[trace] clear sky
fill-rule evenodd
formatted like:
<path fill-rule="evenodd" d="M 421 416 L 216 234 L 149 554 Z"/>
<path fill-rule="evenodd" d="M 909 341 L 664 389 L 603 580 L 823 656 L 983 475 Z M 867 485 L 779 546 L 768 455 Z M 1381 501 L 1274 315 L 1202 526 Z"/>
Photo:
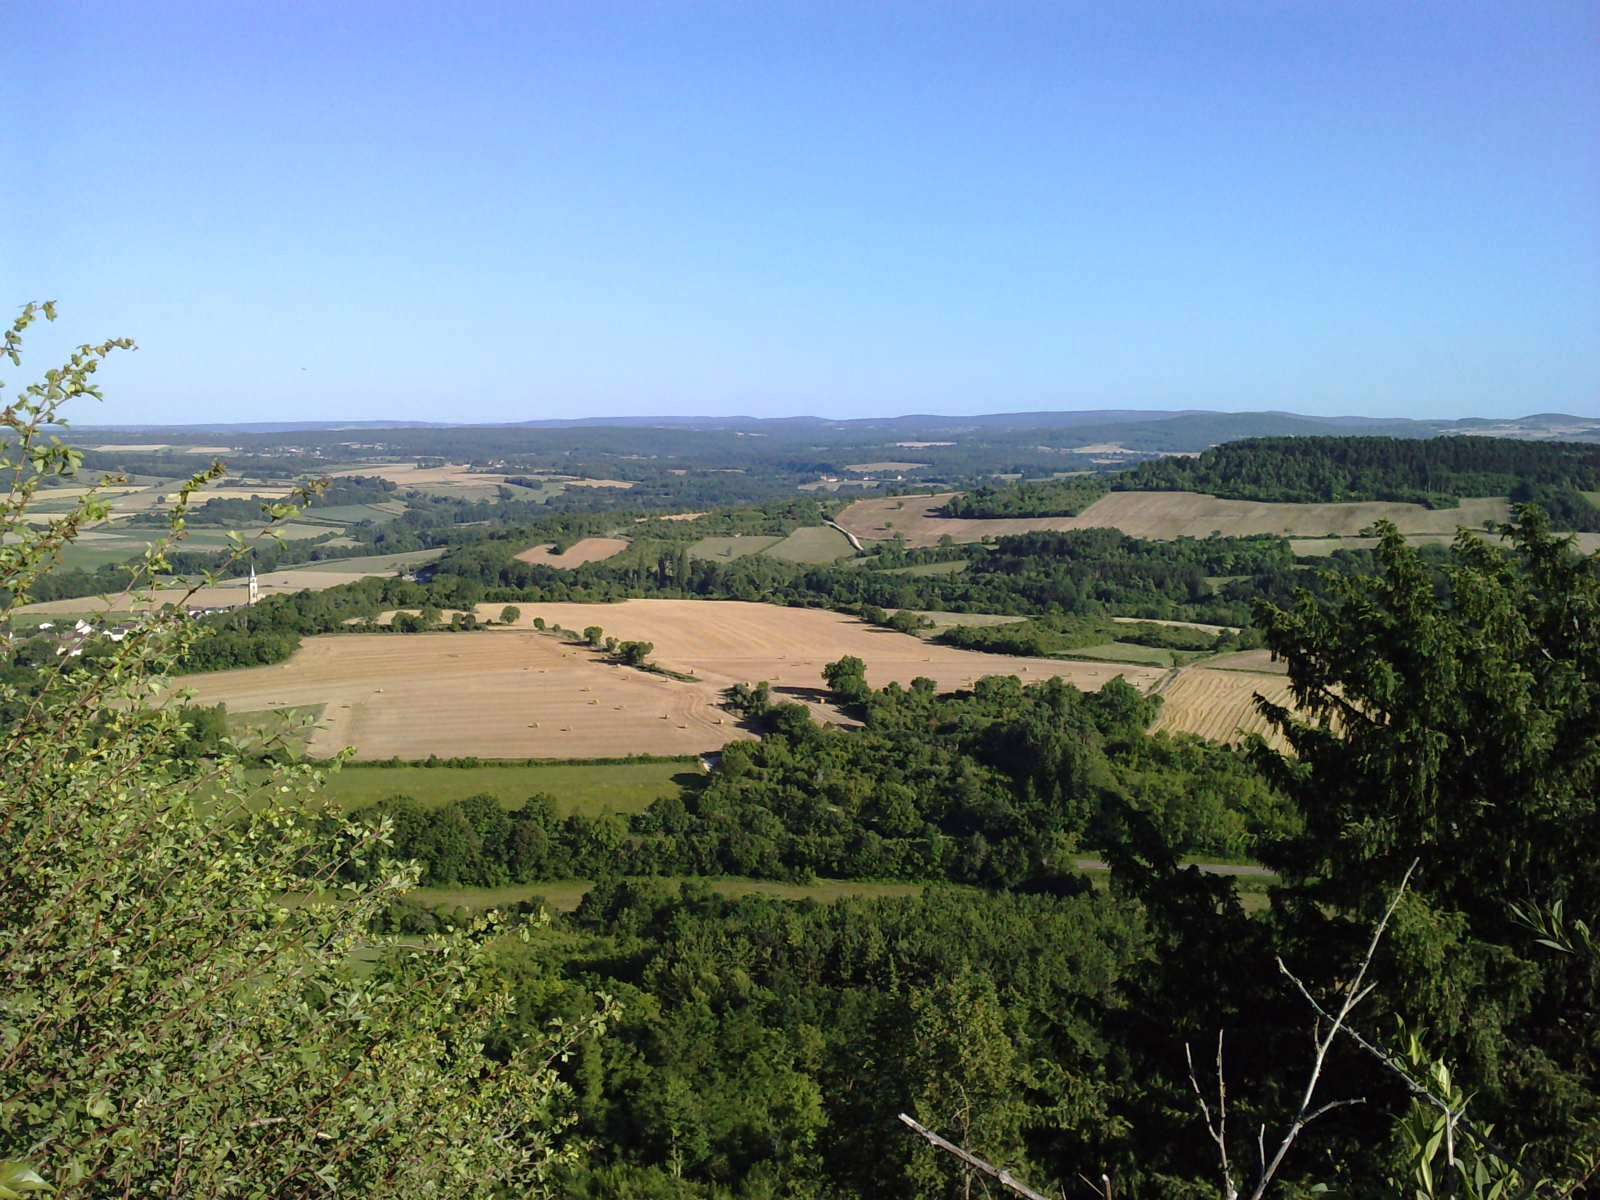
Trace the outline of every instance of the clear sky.
<path fill-rule="evenodd" d="M 1103 407 L 1189 407 L 1426 416 L 1600 413 L 1600 7 L 1591 0 L 1019 3 L 605 3 L 73 3 L 10 4 L 4 20 L 0 276 L 6 304 L 57 297 L 67 339 L 130 334 L 143 348 L 103 377 L 111 399 L 78 422 L 381 418 L 476 420 L 643 413 L 865 414 Z"/>

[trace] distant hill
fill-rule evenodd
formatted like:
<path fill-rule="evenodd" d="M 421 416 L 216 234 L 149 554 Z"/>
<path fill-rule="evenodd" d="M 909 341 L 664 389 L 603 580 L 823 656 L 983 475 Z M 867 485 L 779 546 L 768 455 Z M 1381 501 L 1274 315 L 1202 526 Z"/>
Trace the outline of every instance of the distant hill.
<path fill-rule="evenodd" d="M 396 430 L 665 430 L 756 434 L 778 440 L 805 440 L 830 444 L 867 444 L 875 441 L 957 439 L 965 435 L 1012 439 L 1034 434 L 1056 446 L 1112 445 L 1134 453 L 1193 452 L 1242 438 L 1371 435 L 1405 438 L 1425 438 L 1453 434 L 1532 440 L 1554 440 L 1600 443 L 1600 418 L 1546 413 L 1511 419 L 1422 420 L 1349 416 L 1322 417 L 1285 412 L 1109 410 L 1011 412 L 963 416 L 922 414 L 844 419 L 809 417 L 616 416 L 495 423 L 390 421 L 209 423 L 198 425 L 76 425 L 74 441 L 100 436 L 158 435 L 170 441 L 216 436 Z"/>

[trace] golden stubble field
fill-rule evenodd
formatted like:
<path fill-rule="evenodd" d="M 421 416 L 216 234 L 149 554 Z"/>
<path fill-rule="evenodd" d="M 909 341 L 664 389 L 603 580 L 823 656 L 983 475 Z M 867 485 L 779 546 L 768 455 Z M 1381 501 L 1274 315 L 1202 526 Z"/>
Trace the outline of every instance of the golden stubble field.
<path fill-rule="evenodd" d="M 515 556 L 517 560 L 528 564 L 546 566 L 559 569 L 570 569 L 611 558 L 628 547 L 629 543 L 627 539 L 608 537 L 587 537 L 574 542 L 561 554 L 552 553 L 553 544 L 545 543 L 528 548 Z"/>
<path fill-rule="evenodd" d="M 636 753 L 687 754 L 718 747 L 740 735 L 732 719 L 714 708 L 705 688 L 598 661 L 591 652 L 529 630 L 401 635 L 331 635 L 311 639 L 285 664 L 195 676 L 183 681 L 203 704 L 226 703 L 231 713 L 322 704 L 322 716 L 307 749 L 321 758 L 353 745 L 359 758 L 474 756 L 489 758 L 586 758 Z"/>
<path fill-rule="evenodd" d="M 1269 534 L 1297 537 L 1353 537 L 1379 519 L 1391 520 L 1405 534 L 1453 535 L 1459 527 L 1481 528 L 1484 522 L 1509 519 L 1509 503 L 1502 499 L 1464 499 L 1459 508 L 1435 510 L 1412 504 L 1377 502 L 1329 504 L 1292 504 L 1229 500 L 1188 492 L 1113 492 L 1101 498 L 1076 517 L 996 519 L 956 519 L 934 515 L 956 492 L 931 495 L 866 499 L 850 504 L 837 518 L 839 524 L 864 540 L 886 540 L 901 532 L 911 547 L 933 546 L 946 534 L 958 542 L 974 542 L 1018 533 L 1112 527 L 1132 536 L 1152 539 Z"/>
<path fill-rule="evenodd" d="M 320 757 L 352 744 L 361 758 L 473 755 L 485 758 L 564 758 L 703 752 L 748 735 L 719 706 L 723 690 L 737 682 L 770 681 L 781 698 L 808 702 L 820 720 L 841 720 L 823 697 L 822 667 L 848 653 L 863 658 L 874 686 L 927 675 L 944 691 L 963 687 L 986 675 L 1016 675 L 1028 682 L 1058 675 L 1089 691 L 1119 675 L 1144 690 L 1163 674 L 1149 667 L 1005 657 L 936 646 L 835 613 L 729 601 L 630 600 L 616 605 L 523 604 L 519 627 L 474 632 L 409 635 L 335 635 L 313 638 L 286 664 L 189 677 L 185 681 L 202 704 L 226 703 L 233 713 L 319 704 L 325 709 L 309 750 Z M 608 663 L 593 651 L 530 630 L 534 617 L 575 630 L 595 624 L 621 639 L 653 641 L 657 664 L 698 678 L 690 683 Z M 501 605 L 483 605 L 479 616 L 497 618 Z"/>
<path fill-rule="evenodd" d="M 1193 733 L 1220 742 L 1237 742 L 1250 733 L 1262 734 L 1274 747 L 1284 748 L 1283 738 L 1271 731 L 1253 702 L 1258 693 L 1273 703 L 1287 705 L 1291 702 L 1286 674 L 1196 666 L 1183 669 L 1162 689 L 1163 705 L 1153 728 L 1158 731 Z M 1245 655 L 1234 656 L 1244 666 Z M 1266 655 L 1265 651 L 1248 653 Z"/>

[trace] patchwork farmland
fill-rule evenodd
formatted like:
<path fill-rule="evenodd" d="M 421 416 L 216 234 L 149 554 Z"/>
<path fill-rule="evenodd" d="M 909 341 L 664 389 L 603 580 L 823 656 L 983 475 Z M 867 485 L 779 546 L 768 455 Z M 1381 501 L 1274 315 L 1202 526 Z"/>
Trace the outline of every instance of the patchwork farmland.
<path fill-rule="evenodd" d="M 874 686 L 929 676 L 943 691 L 968 686 L 985 675 L 1015 675 L 1029 681 L 1058 676 L 1090 691 L 1119 675 L 1140 688 L 1151 687 L 1163 673 L 1151 667 L 1000 656 L 939 646 L 828 611 L 728 601 L 633 600 L 613 605 L 524 604 L 518 628 L 399 636 L 333 635 L 311 639 L 285 664 L 188 677 L 185 682 L 202 704 L 224 703 L 235 713 L 323 704 L 322 720 L 307 746 L 313 756 L 324 757 L 350 745 L 362 759 L 474 756 L 485 758 L 580 758 L 632 753 L 693 755 L 748 735 L 720 707 L 723 690 L 735 683 L 768 680 L 781 698 L 808 703 L 820 719 L 841 719 L 822 694 L 822 666 L 850 653 L 863 658 Z M 530 629 L 534 618 L 576 629 L 598 624 L 609 635 L 654 643 L 654 662 L 696 679 L 688 682 L 609 663 L 594 651 Z M 478 615 L 496 617 L 500 606 L 484 605 Z"/>

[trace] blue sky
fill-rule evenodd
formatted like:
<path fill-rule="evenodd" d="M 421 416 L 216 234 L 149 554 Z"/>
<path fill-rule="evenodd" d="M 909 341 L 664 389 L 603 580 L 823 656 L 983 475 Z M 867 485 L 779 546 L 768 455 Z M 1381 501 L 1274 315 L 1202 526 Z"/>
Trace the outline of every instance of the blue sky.
<path fill-rule="evenodd" d="M 130 334 L 142 349 L 104 374 L 108 403 L 78 422 L 386 418 L 466 420 L 641 413 L 866 414 L 1118 407 L 1256 409 L 1433 416 L 1600 411 L 1600 9 L 1591 3 L 1089 3 L 369 4 L 34 4 L 7 14 L 6 188 L 0 189 L 0 274 L 8 304 L 57 297 L 65 317 L 32 364 L 68 340 Z"/>

